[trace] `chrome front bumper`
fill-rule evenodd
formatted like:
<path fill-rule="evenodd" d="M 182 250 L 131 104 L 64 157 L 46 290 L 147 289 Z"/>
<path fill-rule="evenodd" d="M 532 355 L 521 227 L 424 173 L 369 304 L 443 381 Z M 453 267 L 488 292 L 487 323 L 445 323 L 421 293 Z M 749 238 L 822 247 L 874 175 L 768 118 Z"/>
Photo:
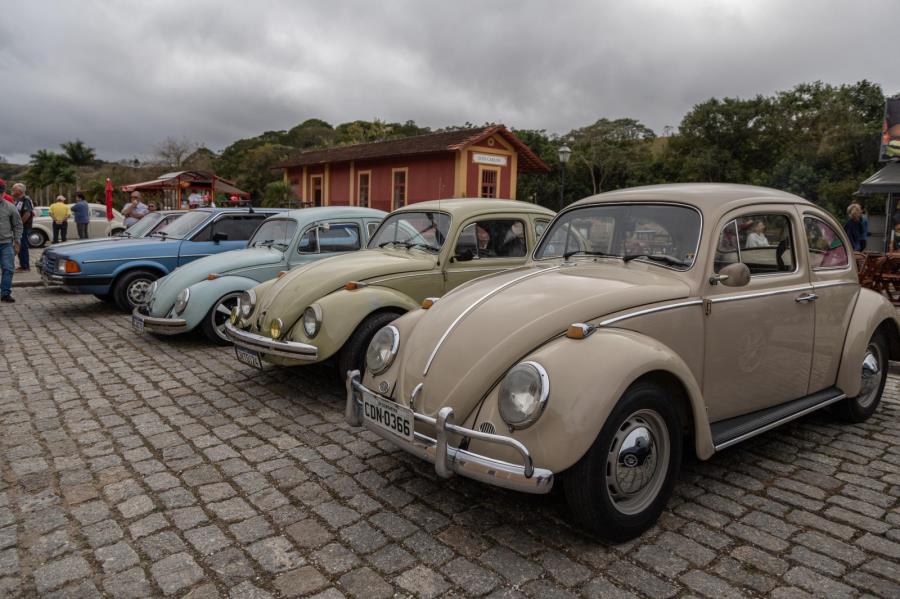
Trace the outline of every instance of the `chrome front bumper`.
<path fill-rule="evenodd" d="M 312 345 L 290 341 L 280 341 L 236 328 L 231 322 L 226 322 L 225 335 L 237 346 L 257 352 L 261 355 L 268 355 L 304 361 L 316 361 L 318 357 L 318 348 Z"/>
<path fill-rule="evenodd" d="M 45 287 L 54 286 L 63 286 L 64 282 L 62 276 L 58 275 L 49 274 L 42 270 L 40 271 L 41 281 Z"/>
<path fill-rule="evenodd" d="M 388 401 L 392 400 L 365 387 L 360 381 L 360 371 L 350 371 L 347 376 L 345 418 L 350 426 L 362 426 L 409 453 L 434 464 L 436 473 L 443 478 L 449 478 L 454 473 L 485 483 L 517 491 L 543 495 L 551 490 L 554 482 L 554 474 L 550 470 L 534 467 L 530 453 L 524 445 L 513 438 L 469 429 L 453 424 L 453 408 L 443 407 L 435 418 L 414 412 L 415 421 L 433 425 L 437 431 L 437 440 L 415 431 L 413 442 L 409 441 L 375 425 L 370 425 L 362 416 L 362 400 L 360 395 L 364 393 Z M 523 465 L 514 464 L 470 452 L 448 445 L 448 435 L 456 435 L 511 447 L 520 453 L 523 459 Z"/>
<path fill-rule="evenodd" d="M 161 318 L 148 316 L 140 312 L 139 308 L 135 308 L 132 313 L 133 319 L 139 319 L 143 324 L 143 330 L 164 335 L 171 335 L 183 333 L 188 331 L 188 326 L 186 320 L 177 318 Z"/>

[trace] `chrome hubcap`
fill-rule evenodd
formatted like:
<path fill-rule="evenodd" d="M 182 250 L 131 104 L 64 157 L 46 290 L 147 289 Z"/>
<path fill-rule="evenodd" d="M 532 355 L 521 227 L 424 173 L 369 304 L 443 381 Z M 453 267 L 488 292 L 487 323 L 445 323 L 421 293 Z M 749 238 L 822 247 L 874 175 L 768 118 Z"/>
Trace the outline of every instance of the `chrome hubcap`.
<path fill-rule="evenodd" d="M 857 398 L 857 402 L 861 407 L 865 408 L 871 405 L 876 399 L 880 385 L 882 376 L 882 360 L 880 348 L 874 344 L 869 344 L 863 359 L 861 369 L 861 383 L 860 392 Z"/>
<path fill-rule="evenodd" d="M 37 233 L 31 233 L 28 238 L 29 244 L 33 246 L 37 246 L 41 245 L 43 238 L 41 234 Z"/>
<path fill-rule="evenodd" d="M 232 309 L 238 304 L 239 294 L 225 296 L 217 303 L 211 315 L 213 327 L 217 335 L 224 340 L 228 340 L 225 334 L 225 324 L 229 321 Z"/>
<path fill-rule="evenodd" d="M 127 290 L 127 296 L 130 303 L 135 306 L 142 305 L 145 303 L 147 294 L 151 285 L 151 281 L 143 279 L 139 279 L 130 284 Z"/>
<path fill-rule="evenodd" d="M 623 422 L 613 440 L 607 457 L 606 470 L 607 491 L 614 506 L 621 512 L 628 515 L 639 513 L 647 508 L 657 496 L 663 484 L 668 466 L 670 452 L 668 430 L 661 416 L 653 410 L 641 410 L 631 415 Z"/>

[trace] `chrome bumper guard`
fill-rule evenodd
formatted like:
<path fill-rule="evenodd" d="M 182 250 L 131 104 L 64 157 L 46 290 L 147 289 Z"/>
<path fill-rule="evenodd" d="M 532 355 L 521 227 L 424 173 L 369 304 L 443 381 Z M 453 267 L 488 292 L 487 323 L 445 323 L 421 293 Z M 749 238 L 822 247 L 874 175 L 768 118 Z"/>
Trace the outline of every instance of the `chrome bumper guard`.
<path fill-rule="evenodd" d="M 365 387 L 360 381 L 360 371 L 348 371 L 346 386 L 347 395 L 344 419 L 352 426 L 362 426 L 409 453 L 434 464 L 436 473 L 443 478 L 449 478 L 455 473 L 485 483 L 521 492 L 536 494 L 544 494 L 549 492 L 554 482 L 554 474 L 550 470 L 534 467 L 530 452 L 522 443 L 510 437 L 482 432 L 453 424 L 453 408 L 443 407 L 435 418 L 414 412 L 414 420 L 432 425 L 437 429 L 437 440 L 415 431 L 412 443 L 378 426 L 370 425 L 362 416 L 362 400 L 360 395 L 364 393 L 388 401 L 392 400 Z M 511 447 L 520 453 L 524 461 L 522 465 L 514 464 L 477 454 L 448 445 L 448 437 L 452 434 Z"/>
<path fill-rule="evenodd" d="M 41 271 L 41 281 L 45 287 L 54 286 L 63 286 L 64 282 L 62 276 L 58 275 L 49 274 L 42 270 Z"/>
<path fill-rule="evenodd" d="M 143 323 L 143 329 L 146 331 L 164 335 L 171 335 L 183 333 L 188 331 L 188 326 L 186 320 L 177 318 L 161 318 L 148 316 L 140 312 L 140 308 L 135 308 L 132 314 L 133 318 L 140 319 Z"/>
<path fill-rule="evenodd" d="M 316 361 L 318 357 L 318 348 L 308 344 L 290 341 L 281 341 L 239 329 L 229 321 L 225 327 L 225 335 L 237 346 L 255 351 L 262 355 L 268 355 L 304 361 Z"/>

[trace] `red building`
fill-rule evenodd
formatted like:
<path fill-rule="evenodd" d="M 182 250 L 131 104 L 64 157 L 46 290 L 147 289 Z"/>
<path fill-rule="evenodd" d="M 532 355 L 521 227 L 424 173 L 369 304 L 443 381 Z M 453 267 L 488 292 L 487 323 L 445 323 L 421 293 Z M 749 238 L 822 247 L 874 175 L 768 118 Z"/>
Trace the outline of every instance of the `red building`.
<path fill-rule="evenodd" d="M 427 200 L 456 197 L 480 197 L 516 199 L 517 173 L 546 173 L 550 168 L 517 137 L 502 125 L 430 134 L 400 139 L 307 151 L 273 168 L 284 169 L 286 182 L 290 185 L 295 197 L 305 206 L 348 205 L 366 206 L 389 211 L 408 204 Z"/>

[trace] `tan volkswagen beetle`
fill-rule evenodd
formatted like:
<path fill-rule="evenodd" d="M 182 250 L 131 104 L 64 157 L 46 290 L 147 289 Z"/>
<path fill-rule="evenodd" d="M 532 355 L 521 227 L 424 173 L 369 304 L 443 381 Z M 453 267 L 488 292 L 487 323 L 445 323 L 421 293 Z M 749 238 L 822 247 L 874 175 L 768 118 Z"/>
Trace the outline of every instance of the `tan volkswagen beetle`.
<path fill-rule="evenodd" d="M 628 189 L 585 198 L 558 214 L 525 267 L 462 285 L 426 309 L 411 312 L 378 331 L 367 349 L 365 374 L 348 373 L 346 419 L 353 426 L 363 425 L 399 447 L 435 464 L 436 473 L 445 478 L 456 473 L 487 483 L 530 493 L 546 493 L 559 477 L 574 516 L 591 532 L 614 541 L 632 538 L 654 524 L 671 493 L 686 442 L 702 458 L 827 405 L 848 422 L 860 422 L 872 414 L 880 400 L 890 359 L 900 356 L 900 338 L 894 309 L 880 294 L 860 288 L 843 229 L 829 214 L 799 197 L 767 188 L 717 184 L 681 184 Z"/>
<path fill-rule="evenodd" d="M 336 357 L 342 378 L 348 370 L 363 367 L 366 348 L 376 331 L 407 311 L 417 309 L 426 298 L 439 296 L 468 280 L 521 266 L 526 262 L 540 235 L 555 213 L 535 204 L 508 200 L 464 198 L 416 203 L 390 213 L 370 238 L 368 249 L 348 255 L 330 258 L 294 270 L 279 279 L 264 283 L 241 296 L 225 331 L 235 346 L 237 359 L 260 369 L 263 360 L 280 365 L 297 365 L 315 363 Z"/>

